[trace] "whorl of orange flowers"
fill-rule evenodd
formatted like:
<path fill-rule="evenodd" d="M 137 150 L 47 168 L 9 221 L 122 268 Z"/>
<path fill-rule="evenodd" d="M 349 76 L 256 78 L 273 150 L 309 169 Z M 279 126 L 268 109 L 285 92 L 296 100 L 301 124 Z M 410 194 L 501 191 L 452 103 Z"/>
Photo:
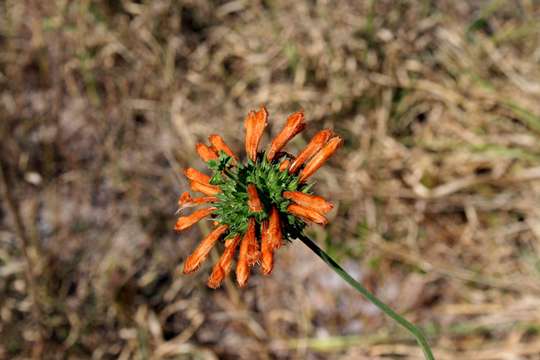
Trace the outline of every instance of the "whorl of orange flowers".
<path fill-rule="evenodd" d="M 197 152 L 213 171 L 212 177 L 192 168 L 187 168 L 184 173 L 189 180 L 193 191 L 203 193 L 202 197 L 193 197 L 186 191 L 179 198 L 180 210 L 204 204 L 209 206 L 194 211 L 189 215 L 182 216 L 177 220 L 175 230 L 181 231 L 209 216 L 213 218 L 214 228 L 199 244 L 185 262 L 183 271 L 187 274 L 196 271 L 219 239 L 225 238 L 223 253 L 214 266 L 208 281 L 208 287 L 218 288 L 230 271 L 234 256 L 238 248 L 238 258 L 236 262 L 236 279 L 240 287 L 246 286 L 252 268 L 259 263 L 263 274 L 267 275 L 272 272 L 274 251 L 280 248 L 285 240 L 292 240 L 310 222 L 326 225 L 328 221 L 325 216 L 334 206 L 320 196 L 311 194 L 311 185 L 305 183 L 342 144 L 343 140 L 328 128 L 317 133 L 303 150 L 295 157 L 282 151 L 289 141 L 306 127 L 303 111 L 296 112 L 288 117 L 283 128 L 271 142 L 265 153 L 259 153 L 259 145 L 268 121 L 268 112 L 263 105 L 258 111 L 250 111 L 245 120 L 245 150 L 249 161 L 243 164 L 219 135 L 209 135 L 210 145 L 200 143 L 196 145 Z"/>

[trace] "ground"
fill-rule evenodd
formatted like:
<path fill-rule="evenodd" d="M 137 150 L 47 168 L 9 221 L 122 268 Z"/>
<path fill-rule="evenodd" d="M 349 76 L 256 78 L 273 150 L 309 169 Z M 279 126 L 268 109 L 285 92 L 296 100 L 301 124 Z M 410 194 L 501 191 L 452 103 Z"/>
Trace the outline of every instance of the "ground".
<path fill-rule="evenodd" d="M 205 283 L 217 250 L 195 275 L 182 275 L 181 264 L 209 228 L 207 222 L 181 235 L 173 231 L 178 195 L 189 188 L 181 169 L 190 166 L 203 170 L 193 145 L 219 132 L 239 155 L 243 149 L 243 120 L 247 112 L 265 103 L 270 113 L 269 133 L 276 135 L 288 114 L 303 107 L 309 128 L 286 148 L 296 154 L 316 131 L 328 126 L 345 139 L 344 146 L 316 176 L 315 191 L 335 203 L 328 227 L 310 227 L 309 234 L 359 280 L 399 312 L 425 330 L 437 359 L 540 359 L 540 4 L 534 0 L 494 1 L 213 1 L 29 1 L 7 0 L 0 2 L 0 146 L 2 198 L 0 210 L 0 358 L 93 359 L 422 359 L 414 340 L 335 275 L 298 240 L 279 250 L 273 275 L 265 277 L 255 270 L 246 289 L 236 288 L 233 275 L 220 290 L 210 290 Z"/>

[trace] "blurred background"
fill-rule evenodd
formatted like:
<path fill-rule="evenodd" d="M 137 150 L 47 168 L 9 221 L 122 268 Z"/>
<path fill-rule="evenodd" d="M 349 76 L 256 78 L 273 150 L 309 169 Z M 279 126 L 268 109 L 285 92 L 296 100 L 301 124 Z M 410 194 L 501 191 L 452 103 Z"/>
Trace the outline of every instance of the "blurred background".
<path fill-rule="evenodd" d="M 246 289 L 238 289 L 231 278 L 219 291 L 206 288 L 205 282 L 218 250 L 194 276 L 181 275 L 181 264 L 208 229 L 203 224 L 183 234 L 173 232 L 178 195 L 189 187 L 181 172 L 186 166 L 204 168 L 193 147 L 212 133 L 220 133 L 238 154 L 243 150 L 243 119 L 247 112 L 265 103 L 270 113 L 269 133 L 277 134 L 288 113 L 304 108 L 309 128 L 286 148 L 295 154 L 316 131 L 328 126 L 345 138 L 345 145 L 316 176 L 316 192 L 335 202 L 328 227 L 310 227 L 309 234 L 380 298 L 426 331 L 438 359 L 540 359 L 540 2 L 533 0 L 501 1 L 287 1 L 283 0 L 187 1 L 4 0 L 0 2 L 0 130 L 1 134 L 0 281 L 0 358 L 109 359 L 422 359 L 421 352 L 410 336 L 347 286 L 299 241 L 279 250 L 273 275 L 263 278 L 256 269 Z"/>

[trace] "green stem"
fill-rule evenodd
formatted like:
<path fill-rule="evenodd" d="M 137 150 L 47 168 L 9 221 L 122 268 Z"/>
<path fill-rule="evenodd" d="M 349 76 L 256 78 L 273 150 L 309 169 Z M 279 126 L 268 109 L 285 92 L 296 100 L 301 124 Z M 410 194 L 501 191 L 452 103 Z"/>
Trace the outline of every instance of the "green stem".
<path fill-rule="evenodd" d="M 429 345 L 421 330 L 398 314 L 369 291 L 361 284 L 354 279 L 334 260 L 312 240 L 303 234 L 301 234 L 297 237 L 316 254 L 338 274 L 342 278 L 386 314 L 399 324 L 409 331 L 415 338 L 422 349 L 425 357 L 428 360 L 435 360 Z"/>

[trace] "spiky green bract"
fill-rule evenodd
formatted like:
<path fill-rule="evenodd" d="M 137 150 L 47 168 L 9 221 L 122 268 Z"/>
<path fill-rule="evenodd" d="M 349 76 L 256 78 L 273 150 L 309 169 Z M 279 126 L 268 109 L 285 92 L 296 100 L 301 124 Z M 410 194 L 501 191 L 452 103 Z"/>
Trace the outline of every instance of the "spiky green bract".
<path fill-rule="evenodd" d="M 248 218 L 253 216 L 259 224 L 268 217 L 272 206 L 276 206 L 279 212 L 282 226 L 282 233 L 285 239 L 292 240 L 303 230 L 306 224 L 299 218 L 287 213 L 287 207 L 290 201 L 282 196 L 283 191 L 300 191 L 308 193 L 312 185 L 299 183 L 299 177 L 286 171 L 279 171 L 279 162 L 268 162 L 266 156 L 258 156 L 259 160 L 255 162 L 248 160 L 247 164 L 238 164 L 233 166 L 233 159 L 221 151 L 217 160 L 210 160 L 207 164 L 213 172 L 210 183 L 221 187 L 221 192 L 216 196 L 221 200 L 213 205 L 218 209 L 214 212 L 216 216 L 214 220 L 221 224 L 229 225 L 229 232 L 226 238 L 230 238 L 236 235 L 245 233 L 247 229 Z M 248 184 L 255 185 L 264 210 L 260 212 L 253 212 L 249 210 L 247 188 Z"/>

